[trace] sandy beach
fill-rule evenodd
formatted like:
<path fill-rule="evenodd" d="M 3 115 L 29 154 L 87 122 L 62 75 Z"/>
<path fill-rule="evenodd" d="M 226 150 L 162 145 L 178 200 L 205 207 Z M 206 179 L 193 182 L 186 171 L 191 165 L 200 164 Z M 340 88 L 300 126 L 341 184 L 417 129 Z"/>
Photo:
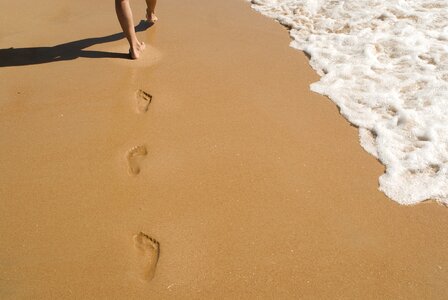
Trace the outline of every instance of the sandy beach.
<path fill-rule="evenodd" d="M 112 1 L 42 1 L 35 3 L 19 0 L 0 3 L 0 85 L 0 299 L 446 299 L 448 292 L 448 210 L 443 206 L 430 201 L 416 206 L 400 206 L 378 190 L 378 178 L 385 168 L 359 146 L 357 129 L 349 124 L 330 100 L 309 90 L 309 85 L 319 79 L 304 54 L 289 47 L 290 37 L 284 27 L 252 10 L 246 1 L 192 0 L 188 1 L 158 0 L 159 23 L 138 34 L 148 47 L 139 61 L 125 59 L 128 47 L 117 22 Z M 132 1 L 136 23 L 146 14 L 144 1 Z"/>

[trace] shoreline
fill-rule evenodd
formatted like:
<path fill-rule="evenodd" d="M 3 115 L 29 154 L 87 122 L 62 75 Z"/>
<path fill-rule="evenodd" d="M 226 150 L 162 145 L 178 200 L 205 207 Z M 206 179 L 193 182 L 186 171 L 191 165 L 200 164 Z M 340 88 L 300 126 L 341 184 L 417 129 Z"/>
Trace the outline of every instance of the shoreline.
<path fill-rule="evenodd" d="M 159 298 L 268 298 L 402 298 L 441 299 L 448 293 L 446 282 L 448 277 L 446 209 L 430 203 L 407 207 L 396 204 L 377 190 L 377 177 L 384 171 L 382 166 L 359 146 L 357 131 L 344 120 L 331 100 L 309 91 L 309 84 L 318 78 L 304 54 L 289 47 L 289 34 L 282 26 L 254 11 L 243 1 L 216 1 L 194 0 L 187 3 L 165 0 L 158 4 L 159 23 L 139 35 L 149 47 L 138 62 L 109 58 L 83 58 L 30 66 L 3 68 L 0 77 L 5 88 L 1 90 L 0 147 L 0 197 L 4 208 L 0 214 L 2 279 L 0 289 L 1 298 L 122 298 L 143 299 L 149 295 Z M 120 32 L 111 3 L 90 3 L 92 13 L 84 13 L 86 3 L 54 2 L 44 0 L 40 7 L 23 8 L 23 2 L 7 3 L 12 17 L 22 20 L 34 12 L 42 18 L 24 20 L 16 26 L 8 25 L 1 32 L 15 32 L 0 39 L 0 48 L 38 47 Z M 160 257 L 154 277 L 149 283 L 139 278 L 133 235 L 143 232 L 160 243 Z M 94 45 L 87 50 L 127 53 L 125 39 L 109 43 Z M 138 145 L 145 145 L 147 154 L 135 156 L 140 173 L 130 176 L 128 152 Z M 153 96 L 146 112 L 137 112 L 139 89 Z M 132 3 L 134 12 L 144 16 L 144 2 Z M 53 29 L 53 37 L 44 33 L 62 19 L 68 20 Z M 39 28 L 37 33 L 28 32 L 25 28 Z"/>
<path fill-rule="evenodd" d="M 360 145 L 383 164 L 386 171 L 379 178 L 379 189 L 394 201 L 404 205 L 415 205 L 430 199 L 446 206 L 445 159 L 443 132 L 435 129 L 446 124 L 443 94 L 433 92 L 447 88 L 445 80 L 440 78 L 446 71 L 442 61 L 429 63 L 420 57 L 437 57 L 445 52 L 437 41 L 432 39 L 432 32 L 442 32 L 443 28 L 433 16 L 440 15 L 437 19 L 443 19 L 444 11 L 441 6 L 427 6 L 419 4 L 402 7 L 403 11 L 394 11 L 389 22 L 384 22 L 374 16 L 387 14 L 395 5 L 387 2 L 368 4 L 368 10 L 347 6 L 339 6 L 333 2 L 322 2 L 313 6 L 313 1 L 305 1 L 298 7 L 291 2 L 285 1 L 280 4 L 274 1 L 251 1 L 251 8 L 287 27 L 291 40 L 290 47 L 308 53 L 310 66 L 320 75 L 320 79 L 309 86 L 312 91 L 328 97 L 336 105 L 344 118 L 359 129 Z M 405 26 L 414 34 L 403 36 L 396 33 L 398 28 Z M 422 37 L 414 51 L 407 43 L 416 40 L 418 35 Z M 408 15 L 416 15 L 412 21 L 401 21 Z M 418 103 L 424 101 L 424 108 L 419 107 Z M 429 54 L 424 49 L 433 49 Z M 393 39 L 395 46 L 389 45 Z"/>

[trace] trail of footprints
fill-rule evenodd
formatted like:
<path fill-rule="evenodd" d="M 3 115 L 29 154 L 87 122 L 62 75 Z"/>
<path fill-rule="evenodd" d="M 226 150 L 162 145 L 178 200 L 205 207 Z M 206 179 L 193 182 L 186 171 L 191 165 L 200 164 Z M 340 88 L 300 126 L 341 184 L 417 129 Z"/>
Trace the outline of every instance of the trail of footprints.
<path fill-rule="evenodd" d="M 130 175 L 138 175 L 140 172 L 140 162 L 148 153 L 146 145 L 139 145 L 130 149 L 126 154 L 126 158 L 128 166 L 128 170 Z M 143 113 L 147 112 L 153 97 L 152 95 L 143 90 L 139 89 L 136 93 L 136 109 L 138 113 Z"/>
<path fill-rule="evenodd" d="M 140 269 L 139 272 L 142 279 L 146 281 L 151 281 L 154 277 L 160 254 L 160 243 L 153 238 L 142 232 L 134 235 L 134 246 L 137 251 Z M 126 159 L 128 166 L 128 173 L 133 176 L 137 175 L 141 172 L 140 163 L 148 153 L 147 147 L 144 145 L 137 145 L 126 152 Z M 136 93 L 136 109 L 138 113 L 143 113 L 147 112 L 153 97 L 152 95 L 140 89 Z"/>

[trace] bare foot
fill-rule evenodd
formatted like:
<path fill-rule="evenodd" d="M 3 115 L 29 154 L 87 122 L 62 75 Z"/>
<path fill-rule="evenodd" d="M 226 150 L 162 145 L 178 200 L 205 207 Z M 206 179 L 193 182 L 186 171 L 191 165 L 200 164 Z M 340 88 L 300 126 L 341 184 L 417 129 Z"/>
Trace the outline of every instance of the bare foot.
<path fill-rule="evenodd" d="M 134 60 L 139 58 L 141 53 L 145 50 L 146 46 L 143 42 L 141 42 L 137 41 L 137 44 L 131 47 L 129 52 L 131 59 L 135 59 Z"/>
<path fill-rule="evenodd" d="M 156 268 L 160 253 L 160 245 L 158 241 L 154 239 L 142 232 L 134 236 L 134 243 L 135 247 L 138 251 L 141 257 L 140 259 L 141 269 L 141 275 L 142 279 L 148 281 L 152 280 L 155 274 Z"/>
<path fill-rule="evenodd" d="M 149 12 L 151 11 L 147 10 L 147 16 L 146 14 L 147 20 L 150 23 L 154 23 L 158 21 L 158 17 L 156 16 L 154 12 Z"/>

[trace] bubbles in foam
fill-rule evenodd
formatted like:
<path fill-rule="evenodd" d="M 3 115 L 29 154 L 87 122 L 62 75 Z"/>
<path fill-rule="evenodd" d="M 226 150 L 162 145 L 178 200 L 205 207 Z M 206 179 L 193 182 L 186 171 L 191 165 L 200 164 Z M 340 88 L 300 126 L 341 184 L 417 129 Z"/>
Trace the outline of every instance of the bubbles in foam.
<path fill-rule="evenodd" d="M 386 167 L 386 172 L 380 178 L 380 189 L 394 200 L 402 204 L 413 204 L 432 198 L 448 205 L 448 0 L 348 0 L 344 1 L 324 0 L 252 0 L 252 7 L 265 15 L 275 19 L 289 28 L 292 39 L 291 46 L 304 51 L 311 56 L 310 65 L 322 76 L 320 81 L 311 85 L 312 90 L 327 96 L 338 105 L 343 116 L 359 128 L 361 144 L 369 153 L 377 157 Z"/>

